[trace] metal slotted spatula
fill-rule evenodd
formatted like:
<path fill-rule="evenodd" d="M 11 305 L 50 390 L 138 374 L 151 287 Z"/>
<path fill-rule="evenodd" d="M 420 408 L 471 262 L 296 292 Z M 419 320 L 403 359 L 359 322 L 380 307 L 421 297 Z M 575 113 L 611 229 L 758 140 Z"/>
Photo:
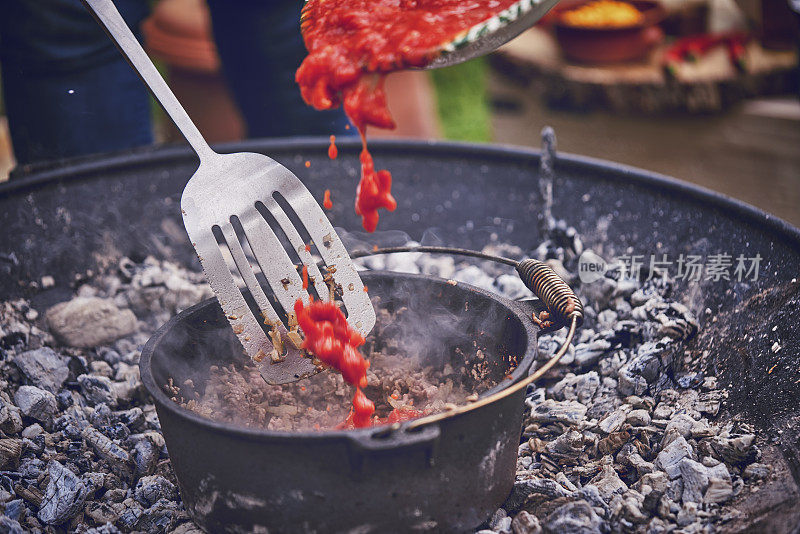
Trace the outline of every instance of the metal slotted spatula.
<path fill-rule="evenodd" d="M 207 278 L 236 334 L 247 352 L 258 363 L 263 379 L 272 384 L 291 382 L 318 372 L 317 367 L 294 346 L 298 336 L 283 336 L 293 327 L 293 310 L 296 299 L 307 301 L 314 292 L 319 299 L 326 300 L 340 293 L 350 325 L 366 336 L 375 325 L 375 312 L 354 265 L 335 231 L 313 196 L 293 173 L 269 157 L 254 153 L 219 154 L 211 149 L 156 69 L 126 24 L 111 0 L 82 0 L 115 42 L 196 152 L 202 162 L 183 190 L 181 206 L 185 227 L 202 264 Z M 302 267 L 308 270 L 308 290 L 303 288 Z M 239 276 L 249 291 L 240 290 Z M 321 258 L 319 266 L 314 253 Z"/>

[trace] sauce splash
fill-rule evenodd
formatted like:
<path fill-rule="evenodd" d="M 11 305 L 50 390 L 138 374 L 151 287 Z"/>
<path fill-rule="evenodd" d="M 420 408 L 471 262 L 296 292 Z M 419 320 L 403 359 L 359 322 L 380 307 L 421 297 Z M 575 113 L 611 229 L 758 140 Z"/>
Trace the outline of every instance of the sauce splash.
<path fill-rule="evenodd" d="M 309 0 L 304 6 L 301 17 L 301 30 L 309 53 L 297 71 L 295 78 L 306 103 L 320 110 L 343 106 L 346 113 L 359 132 L 362 140 L 361 166 L 362 172 L 355 205 L 365 230 L 372 232 L 377 227 L 380 209 L 393 211 L 397 204 L 391 193 L 391 174 L 385 170 L 376 171 L 367 147 L 366 134 L 368 125 L 393 130 L 395 124 L 387 105 L 384 84 L 385 74 L 395 70 L 424 67 L 439 55 L 442 46 L 466 30 L 514 4 L 516 0 L 357 0 Z"/>

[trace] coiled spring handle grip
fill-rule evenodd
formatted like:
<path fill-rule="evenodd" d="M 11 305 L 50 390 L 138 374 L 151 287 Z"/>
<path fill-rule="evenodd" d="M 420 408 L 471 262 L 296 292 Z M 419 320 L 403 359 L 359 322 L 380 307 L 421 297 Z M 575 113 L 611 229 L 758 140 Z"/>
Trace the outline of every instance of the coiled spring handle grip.
<path fill-rule="evenodd" d="M 568 326 L 575 319 L 576 327 L 582 325 L 584 313 L 582 304 L 570 287 L 546 264 L 540 261 L 532 259 L 527 259 L 520 261 L 472 250 L 449 247 L 427 246 L 402 246 L 380 248 L 367 251 L 358 251 L 351 254 L 352 259 L 374 255 L 407 252 L 418 252 L 463 255 L 510 265 L 516 269 L 522 281 L 546 306 L 554 322 L 561 326 Z"/>

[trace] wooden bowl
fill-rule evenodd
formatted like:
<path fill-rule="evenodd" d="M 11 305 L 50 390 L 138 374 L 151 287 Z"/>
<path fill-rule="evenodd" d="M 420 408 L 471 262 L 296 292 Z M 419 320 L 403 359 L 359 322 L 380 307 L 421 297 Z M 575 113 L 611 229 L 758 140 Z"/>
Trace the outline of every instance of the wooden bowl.
<path fill-rule="evenodd" d="M 658 25 L 665 17 L 665 9 L 655 0 L 633 0 L 629 2 L 643 14 L 643 20 L 637 24 L 623 27 L 602 28 L 580 27 L 564 24 L 562 17 L 563 13 L 589 3 L 590 0 L 572 2 L 558 10 L 551 20 L 557 40 L 565 57 L 569 60 L 584 63 L 610 63 L 634 61 L 644 59 L 653 48 L 663 40 L 664 34 Z"/>

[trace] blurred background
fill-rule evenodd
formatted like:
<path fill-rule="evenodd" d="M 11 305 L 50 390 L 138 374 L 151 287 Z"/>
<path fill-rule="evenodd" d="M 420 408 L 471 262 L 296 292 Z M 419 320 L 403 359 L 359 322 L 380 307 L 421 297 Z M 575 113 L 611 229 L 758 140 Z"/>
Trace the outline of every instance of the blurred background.
<path fill-rule="evenodd" d="M 437 71 L 395 73 L 387 79 L 388 102 L 398 123 L 397 131 L 370 131 L 370 137 L 415 137 L 538 146 L 540 129 L 546 124 L 555 127 L 561 151 L 611 160 L 670 175 L 748 202 L 800 226 L 800 102 L 798 98 L 798 15 L 787 0 L 564 0 L 536 26 L 489 57 Z M 224 75 L 208 7 L 204 0 L 162 0 L 152 3 L 148 16 L 140 25 L 145 46 L 200 129 L 211 143 L 231 142 L 251 136 L 272 135 L 255 130 L 240 110 L 242 96 Z M 0 102 L 0 182 L 29 167 L 17 165 L 4 106 Z M 153 139 L 157 144 L 183 142 L 178 133 L 156 105 L 151 104 Z"/>

